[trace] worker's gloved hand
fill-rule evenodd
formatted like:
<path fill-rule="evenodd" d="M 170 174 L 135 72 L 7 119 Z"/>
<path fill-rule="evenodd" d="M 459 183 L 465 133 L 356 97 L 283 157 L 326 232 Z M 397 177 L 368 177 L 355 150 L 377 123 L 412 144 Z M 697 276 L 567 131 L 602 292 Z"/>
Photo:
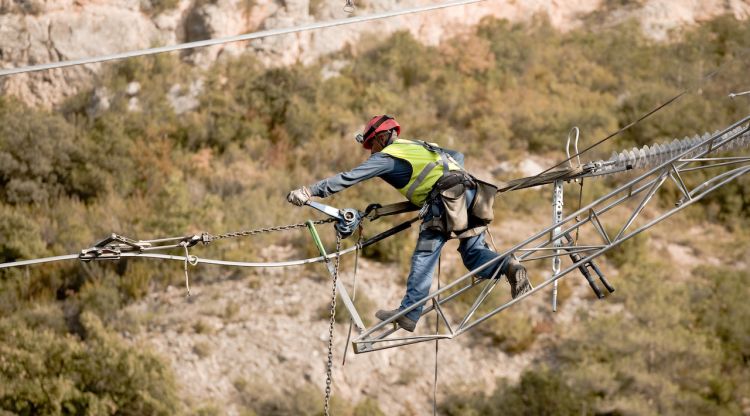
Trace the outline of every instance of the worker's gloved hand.
<path fill-rule="evenodd" d="M 311 193 L 307 187 L 303 186 L 304 187 L 291 191 L 287 196 L 287 201 L 297 206 L 303 206 L 311 197 Z"/>

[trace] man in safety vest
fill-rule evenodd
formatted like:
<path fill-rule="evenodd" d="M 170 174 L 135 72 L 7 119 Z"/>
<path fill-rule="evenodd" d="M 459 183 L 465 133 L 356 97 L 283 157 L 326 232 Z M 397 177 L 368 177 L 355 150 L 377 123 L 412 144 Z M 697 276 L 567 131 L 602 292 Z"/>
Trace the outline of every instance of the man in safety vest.
<path fill-rule="evenodd" d="M 495 188 L 474 178 L 463 170 L 463 154 L 421 141 L 399 139 L 400 126 L 392 116 L 374 116 L 365 127 L 363 134 L 357 136 L 357 140 L 366 149 L 371 150 L 371 156 L 364 162 L 353 169 L 290 192 L 287 197 L 289 202 L 301 207 L 313 196 L 324 198 L 370 178 L 379 177 L 395 188 L 411 202 L 422 209 L 421 214 L 423 220 L 415 250 L 412 257 L 406 292 L 399 308 L 389 311 L 381 310 L 376 313 L 377 319 L 386 320 L 423 299 L 429 294 L 433 271 L 437 263 L 442 247 L 450 237 L 460 238 L 459 250 L 464 264 L 470 271 L 500 256 L 486 246 L 484 230 L 491 219 Z M 506 275 L 510 284 L 513 298 L 530 290 L 525 268 L 517 261 L 506 258 L 478 273 L 481 278 L 491 278 Z M 423 308 L 419 306 L 396 320 L 399 326 L 410 332 L 414 330 Z"/>

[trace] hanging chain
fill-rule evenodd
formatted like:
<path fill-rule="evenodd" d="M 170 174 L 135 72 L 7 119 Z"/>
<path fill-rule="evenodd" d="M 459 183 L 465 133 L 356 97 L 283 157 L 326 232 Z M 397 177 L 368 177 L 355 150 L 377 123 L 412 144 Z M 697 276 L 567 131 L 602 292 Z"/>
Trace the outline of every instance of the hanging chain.
<path fill-rule="evenodd" d="M 341 239 L 341 234 L 336 231 L 336 258 L 334 266 L 330 312 L 329 331 L 328 353 L 327 356 L 327 372 L 324 405 L 324 415 L 329 416 L 329 405 L 331 394 L 333 359 L 333 345 L 335 318 L 336 298 L 336 288 L 340 263 Z"/>
<path fill-rule="evenodd" d="M 307 227 L 305 223 L 300 223 L 296 224 L 291 224 L 287 225 L 263 228 L 252 230 L 223 233 L 225 234 L 214 235 L 208 234 L 207 239 L 209 242 L 222 239 L 233 238 L 256 235 L 271 232 L 284 231 Z M 313 221 L 314 225 L 324 224 L 336 221 L 336 218 L 327 218 L 329 219 Z"/>

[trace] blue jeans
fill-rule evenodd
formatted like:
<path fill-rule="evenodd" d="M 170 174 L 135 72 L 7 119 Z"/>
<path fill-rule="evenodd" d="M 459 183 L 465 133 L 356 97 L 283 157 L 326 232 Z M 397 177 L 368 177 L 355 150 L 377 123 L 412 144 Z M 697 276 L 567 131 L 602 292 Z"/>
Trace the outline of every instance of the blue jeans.
<path fill-rule="evenodd" d="M 407 281 L 407 290 L 399 309 L 402 310 L 422 300 L 429 294 L 433 273 L 438 261 L 442 248 L 448 239 L 446 235 L 434 230 L 427 229 L 420 231 L 416 247 L 411 260 L 411 269 Z M 461 254 L 464 265 L 468 270 L 472 270 L 500 256 L 489 248 L 485 240 L 485 232 L 477 236 L 460 240 L 458 250 Z M 483 278 L 491 278 L 499 266 L 501 269 L 498 275 L 506 272 L 508 261 L 501 260 L 494 265 L 481 271 L 477 274 Z M 423 221 L 428 221 L 433 218 L 434 214 L 443 214 L 441 202 L 437 201 L 428 211 Z M 419 319 L 424 305 L 420 305 L 405 316 L 415 321 Z M 476 195 L 475 189 L 466 190 L 466 198 L 467 210 Z"/>

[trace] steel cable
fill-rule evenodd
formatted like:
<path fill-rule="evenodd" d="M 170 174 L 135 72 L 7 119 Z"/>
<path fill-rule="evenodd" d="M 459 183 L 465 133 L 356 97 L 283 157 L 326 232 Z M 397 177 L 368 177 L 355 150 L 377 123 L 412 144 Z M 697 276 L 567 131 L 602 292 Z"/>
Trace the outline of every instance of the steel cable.
<path fill-rule="evenodd" d="M 234 42 L 251 40 L 300 32 L 358 23 L 410 14 L 418 13 L 482 2 L 488 0 L 460 0 L 433 5 L 409 8 L 395 11 L 377 13 L 365 16 L 351 17 L 279 29 L 274 29 L 221 38 L 190 42 L 169 46 L 165 46 L 79 59 L 14 68 L 0 70 L 0 77 L 10 75 L 96 63 L 156 54 L 210 46 Z"/>
<path fill-rule="evenodd" d="M 719 65 L 716 69 L 701 77 L 693 87 L 685 88 L 679 93 L 658 105 L 649 111 L 643 114 L 623 127 L 603 138 L 579 152 L 537 174 L 522 181 L 508 189 L 504 190 L 503 193 L 515 190 L 523 187 L 544 174 L 553 170 L 576 158 L 627 130 L 664 108 L 670 105 L 686 94 L 701 87 L 708 81 L 713 78 L 719 73 L 731 62 L 738 58 L 733 58 Z M 750 52 L 750 48 L 740 49 L 740 56 L 745 56 Z"/>

